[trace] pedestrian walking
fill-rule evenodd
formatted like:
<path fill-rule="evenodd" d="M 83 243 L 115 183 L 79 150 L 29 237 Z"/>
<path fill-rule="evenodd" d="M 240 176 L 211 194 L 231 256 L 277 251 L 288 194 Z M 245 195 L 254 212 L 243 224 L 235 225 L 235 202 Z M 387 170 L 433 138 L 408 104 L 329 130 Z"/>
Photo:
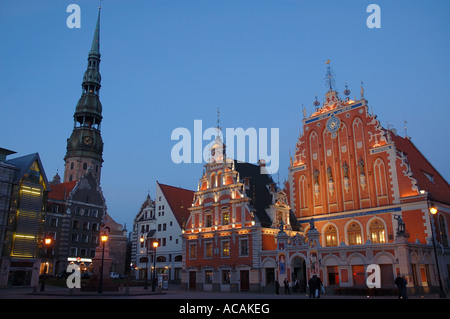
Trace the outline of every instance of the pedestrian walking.
<path fill-rule="evenodd" d="M 309 290 L 309 298 L 315 298 L 316 296 L 317 284 L 316 275 L 314 275 L 314 276 L 310 278 L 308 282 Z"/>
<path fill-rule="evenodd" d="M 321 292 L 324 292 L 324 288 L 321 280 L 319 276 L 313 275 L 316 277 L 317 287 L 317 298 L 321 298 L 320 297 Z"/>
<path fill-rule="evenodd" d="M 402 275 L 398 274 L 396 279 L 395 279 L 394 283 L 398 289 L 398 299 L 407 299 L 406 287 L 407 283 L 405 276 L 400 276 Z"/>
<path fill-rule="evenodd" d="M 285 294 L 289 294 L 290 296 L 291 292 L 290 294 L 289 284 L 289 280 L 288 282 L 287 278 L 285 278 L 284 281 Z"/>
<path fill-rule="evenodd" d="M 280 285 L 277 279 L 275 281 L 275 294 L 278 295 L 279 295 L 279 291 Z"/>

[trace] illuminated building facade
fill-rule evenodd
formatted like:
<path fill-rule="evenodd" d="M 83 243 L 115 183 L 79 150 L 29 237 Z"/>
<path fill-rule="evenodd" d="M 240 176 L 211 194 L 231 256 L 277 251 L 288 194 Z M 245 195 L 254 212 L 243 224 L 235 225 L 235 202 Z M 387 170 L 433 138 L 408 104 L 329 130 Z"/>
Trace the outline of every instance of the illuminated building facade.
<path fill-rule="evenodd" d="M 287 203 L 287 196 L 265 172 L 264 164 L 257 165 L 238 162 L 226 157 L 225 148 L 220 137 L 217 137 L 211 149 L 211 156 L 199 181 L 190 210 L 190 215 L 183 229 L 183 266 L 182 287 L 189 290 L 232 291 L 260 291 L 265 288 L 272 287 L 276 279 L 281 280 L 288 274 L 284 271 L 277 273 L 277 260 L 284 258 L 286 245 L 277 245 L 277 238 L 285 236 L 295 236 L 298 230 L 296 221 Z M 300 265 L 299 273 L 305 269 Z M 278 264 L 283 268 L 284 262 Z"/>
<path fill-rule="evenodd" d="M 345 293 L 347 288 L 367 288 L 369 264 L 379 266 L 378 285 L 387 292 L 392 292 L 397 274 L 405 276 L 411 293 L 449 290 L 450 265 L 449 227 L 450 221 L 450 186 L 415 146 L 409 137 L 401 137 L 393 130 L 383 128 L 375 115 L 370 113 L 362 85 L 359 100 L 349 99 L 350 91 L 346 86 L 342 99 L 334 88 L 334 77 L 328 65 L 327 76 L 327 91 L 322 103 L 316 100 L 314 104 L 315 110 L 309 117 L 303 109 L 303 131 L 296 144 L 295 152 L 290 159 L 289 176 L 282 191 L 268 176 L 253 170 L 257 165 L 236 162 L 226 157 L 220 137 L 211 150 L 211 160 L 205 165 L 183 234 L 185 272 L 182 280 L 183 288 L 218 291 L 273 290 L 273 280 L 293 282 L 298 281 L 300 291 L 306 291 L 308 278 L 319 275 L 327 290 Z"/>
<path fill-rule="evenodd" d="M 2 252 L 0 266 L 0 286 L 34 286 L 38 284 L 40 269 L 44 251 L 43 244 L 43 218 L 49 185 L 38 153 L 6 160 L 6 156 L 1 156 L 3 160 L 0 165 L 1 179 L 1 201 L 2 231 L 1 236 Z M 2 148 L 2 155 L 9 155 L 15 153 L 10 151 L 6 154 Z"/>
<path fill-rule="evenodd" d="M 396 274 L 405 275 L 410 292 L 429 291 L 438 287 L 449 288 L 450 254 L 449 240 L 450 208 L 450 186 L 420 152 L 408 136 L 404 137 L 397 135 L 396 131 L 383 128 L 375 115 L 369 112 L 368 102 L 364 97 L 364 90 L 362 86 L 359 100 L 350 100 L 348 87 L 344 92 L 343 100 L 335 90 L 330 76 L 329 89 L 322 103 L 314 101 L 315 111 L 309 116 L 303 113 L 303 131 L 297 142 L 295 152 L 291 158 L 288 181 L 286 187 L 290 206 L 302 227 L 307 234 L 312 220 L 318 233 L 315 256 L 317 263 L 315 269 L 309 255 L 304 252 L 302 257 L 308 268 L 308 273 L 317 273 L 327 287 L 366 287 L 367 267 L 372 263 L 380 266 L 382 288 L 393 288 Z M 437 207 L 437 213 L 433 215 L 428 209 L 432 206 Z M 293 255 L 286 261 L 292 270 Z M 437 248 L 435 252 L 433 242 Z"/>

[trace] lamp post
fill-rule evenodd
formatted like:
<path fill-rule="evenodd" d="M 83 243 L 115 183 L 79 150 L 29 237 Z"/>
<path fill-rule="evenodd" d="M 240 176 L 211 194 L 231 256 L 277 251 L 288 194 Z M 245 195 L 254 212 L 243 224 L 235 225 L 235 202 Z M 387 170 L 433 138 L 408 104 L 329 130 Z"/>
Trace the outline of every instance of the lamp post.
<path fill-rule="evenodd" d="M 102 255 L 100 273 L 100 280 L 99 284 L 98 293 L 101 294 L 103 289 L 103 276 L 104 258 L 104 253 L 105 245 L 108 239 L 108 236 L 105 232 L 104 234 L 100 236 L 101 240 L 102 248 Z"/>
<path fill-rule="evenodd" d="M 157 241 L 153 241 L 154 256 L 153 261 L 154 261 L 153 270 L 152 287 L 152 292 L 156 291 L 155 290 L 156 282 L 156 248 L 158 247 L 158 243 Z"/>
<path fill-rule="evenodd" d="M 148 239 L 145 245 L 146 245 L 146 261 L 145 276 L 145 280 L 144 289 L 147 290 L 148 288 L 148 243 L 149 243 Z M 145 242 L 145 240 L 143 236 L 140 238 L 140 242 L 143 243 Z"/>
<path fill-rule="evenodd" d="M 431 215 L 430 216 L 430 221 L 432 237 L 432 241 L 435 258 L 439 284 L 440 290 L 440 298 L 446 298 L 446 295 L 442 284 L 439 266 L 438 258 L 436 248 L 434 232 L 434 220 L 433 215 L 437 214 L 438 211 L 436 207 L 431 203 L 430 202 L 430 196 L 431 195 L 427 196 L 427 202 L 428 210 Z"/>
<path fill-rule="evenodd" d="M 44 270 L 42 276 L 40 291 L 45 291 L 45 283 L 47 275 L 48 270 L 46 256 L 47 258 L 48 248 L 52 243 L 52 238 L 48 237 L 47 236 L 44 240 L 45 249 L 44 254 L 44 262 L 45 260 L 44 266 Z"/>

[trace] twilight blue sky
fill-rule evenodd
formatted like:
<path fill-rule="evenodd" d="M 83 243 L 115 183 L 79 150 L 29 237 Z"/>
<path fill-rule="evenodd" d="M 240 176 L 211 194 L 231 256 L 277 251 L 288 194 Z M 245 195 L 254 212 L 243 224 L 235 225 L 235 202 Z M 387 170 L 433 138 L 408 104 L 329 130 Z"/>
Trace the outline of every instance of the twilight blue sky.
<path fill-rule="evenodd" d="M 449 87 L 450 61 L 450 0 L 419 1 L 341 0 L 105 0 L 102 4 L 100 40 L 102 86 L 100 97 L 103 107 L 102 135 L 104 142 L 104 163 L 102 171 L 102 186 L 110 215 L 131 230 L 133 220 L 148 192 L 154 197 L 156 181 L 195 190 L 203 164 L 174 164 L 170 158 L 172 148 L 177 142 L 170 139 L 173 129 L 184 127 L 193 132 L 194 120 L 203 120 L 203 129 L 216 125 L 216 109 L 220 107 L 222 128 L 280 128 L 280 169 L 274 180 L 285 181 L 289 162 L 289 150 L 293 151 L 302 126 L 302 104 L 310 114 L 316 94 L 320 101 L 325 93 L 325 61 L 330 58 L 336 77 L 336 87 L 341 94 L 347 81 L 353 97 L 359 98 L 360 82 L 364 81 L 365 97 L 384 127 L 393 126 L 402 137 L 406 119 L 408 135 L 446 180 L 450 180 L 448 129 L 450 117 Z M 13 157 L 39 152 L 49 181 L 57 171 L 63 175 L 66 141 L 73 128 L 73 114 L 81 92 L 81 84 L 95 27 L 99 0 L 42 1 L 0 0 L 0 146 L 17 152 Z M 366 7 L 373 2 L 381 7 L 381 29 L 368 29 Z M 68 29 L 66 7 L 72 3 L 81 6 L 81 29 Z"/>

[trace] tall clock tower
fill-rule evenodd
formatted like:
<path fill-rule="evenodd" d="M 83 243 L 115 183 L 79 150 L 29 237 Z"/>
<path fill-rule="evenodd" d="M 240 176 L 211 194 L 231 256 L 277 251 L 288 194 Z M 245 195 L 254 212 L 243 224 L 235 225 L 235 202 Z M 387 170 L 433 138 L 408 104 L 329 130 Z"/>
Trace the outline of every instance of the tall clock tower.
<path fill-rule="evenodd" d="M 100 33 L 100 8 L 92 45 L 88 57 L 88 65 L 83 77 L 82 88 L 82 94 L 76 106 L 74 117 L 74 126 L 72 134 L 67 140 L 67 151 L 64 159 L 65 163 L 64 182 L 77 180 L 91 169 L 99 184 L 103 159 L 103 141 L 101 136 L 102 106 L 99 97 L 99 93 L 101 86 L 101 76 L 99 71 L 100 57 L 99 45 Z"/>

